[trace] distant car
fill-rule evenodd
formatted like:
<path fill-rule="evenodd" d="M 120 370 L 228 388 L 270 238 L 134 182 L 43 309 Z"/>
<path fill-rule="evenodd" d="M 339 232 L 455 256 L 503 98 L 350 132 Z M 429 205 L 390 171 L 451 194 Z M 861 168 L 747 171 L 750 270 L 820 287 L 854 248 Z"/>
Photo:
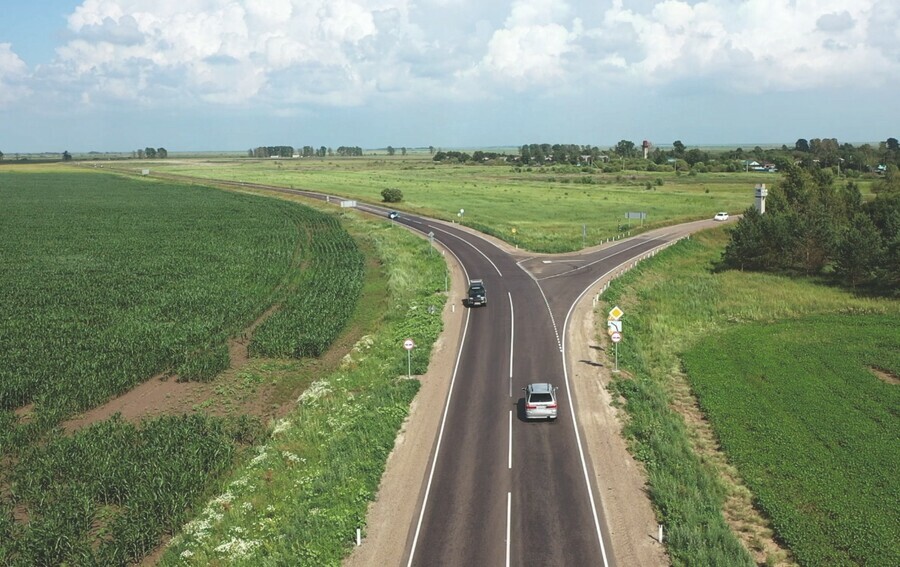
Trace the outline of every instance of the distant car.
<path fill-rule="evenodd" d="M 718 212 L 714 217 L 715 222 L 716 221 L 724 221 L 728 220 L 729 216 L 730 215 L 726 212 Z"/>
<path fill-rule="evenodd" d="M 388 214 L 389 219 L 395 220 L 393 219 L 398 219 L 400 215 L 399 214 L 397 211 L 390 211 Z"/>
<path fill-rule="evenodd" d="M 543 419 L 556 420 L 558 413 L 558 407 L 556 394 L 557 388 L 548 383 L 533 383 L 524 388 L 525 394 L 525 417 L 528 419 Z"/>

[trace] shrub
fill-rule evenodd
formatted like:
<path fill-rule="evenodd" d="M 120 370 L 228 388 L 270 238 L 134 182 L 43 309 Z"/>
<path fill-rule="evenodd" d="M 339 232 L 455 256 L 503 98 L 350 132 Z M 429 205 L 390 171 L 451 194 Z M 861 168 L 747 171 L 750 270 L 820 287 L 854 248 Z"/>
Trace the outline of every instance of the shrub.
<path fill-rule="evenodd" d="M 397 188 L 387 188 L 383 190 L 382 189 L 381 194 L 384 202 L 389 203 L 394 203 L 401 202 L 403 198 L 403 195 L 401 190 Z"/>

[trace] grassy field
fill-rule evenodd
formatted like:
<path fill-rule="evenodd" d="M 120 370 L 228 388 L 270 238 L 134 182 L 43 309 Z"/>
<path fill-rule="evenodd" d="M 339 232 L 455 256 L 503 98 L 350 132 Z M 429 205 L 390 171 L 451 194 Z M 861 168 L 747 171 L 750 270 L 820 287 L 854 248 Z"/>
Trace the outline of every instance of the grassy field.
<path fill-rule="evenodd" d="M 627 231 L 641 229 L 641 220 L 625 218 L 627 212 L 643 212 L 647 214 L 643 224 L 644 229 L 709 217 L 721 210 L 738 213 L 751 205 L 756 183 L 772 183 L 775 177 L 766 173 L 712 173 L 693 176 L 668 173 L 624 172 L 617 174 L 598 173 L 571 166 L 557 166 L 545 168 L 516 168 L 505 166 L 441 165 L 422 156 L 390 159 L 364 158 L 288 160 L 165 160 L 128 165 L 132 173 L 146 167 L 152 172 L 175 173 L 200 178 L 253 182 L 328 192 L 372 203 L 381 203 L 381 191 L 386 188 L 400 188 L 404 198 L 395 208 L 449 221 L 460 222 L 529 250 L 544 252 L 560 252 L 580 249 L 583 245 L 591 246 Z"/>
<path fill-rule="evenodd" d="M 735 326 L 700 341 L 683 355 L 687 375 L 730 460 L 737 466 L 777 531 L 802 565 L 900 565 L 900 487 L 895 473 L 900 467 L 900 388 L 879 378 L 876 371 L 900 377 L 900 316 L 855 314 L 850 325 L 845 315 L 832 314 Z"/>
<path fill-rule="evenodd" d="M 896 565 L 900 535 L 898 484 L 892 475 L 900 459 L 897 385 L 880 382 L 873 369 L 898 373 L 900 302 L 861 297 L 811 281 L 740 272 L 715 272 L 712 267 L 726 241 L 724 232 L 716 229 L 683 242 L 629 272 L 610 287 L 597 316 L 617 304 L 625 311 L 624 323 L 629 332 L 618 347 L 619 365 L 629 373 L 614 383 L 614 389 L 623 399 L 629 418 L 626 429 L 634 453 L 648 470 L 651 496 L 667 528 L 669 553 L 676 565 L 750 565 L 757 561 L 776 564 L 785 559 L 776 552 L 768 551 L 738 519 L 755 502 L 768 517 L 778 540 L 788 543 L 796 560 L 805 565 Z M 714 436 L 705 446 L 691 412 L 695 391 L 710 420 Z M 754 493 L 751 498 L 728 471 L 733 465 Z M 734 501 L 743 499 L 744 510 L 734 510 Z M 738 545 L 734 533 L 743 534 L 744 546 Z M 725 459 L 715 456 L 719 440 Z M 858 337 L 846 338 L 858 328 Z"/>

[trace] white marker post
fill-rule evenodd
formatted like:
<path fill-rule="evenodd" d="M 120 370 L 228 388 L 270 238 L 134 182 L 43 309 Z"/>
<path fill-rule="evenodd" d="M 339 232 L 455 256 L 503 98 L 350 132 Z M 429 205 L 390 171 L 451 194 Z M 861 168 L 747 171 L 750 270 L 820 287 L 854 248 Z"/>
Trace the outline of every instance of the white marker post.
<path fill-rule="evenodd" d="M 403 345 L 404 349 L 406 349 L 408 357 L 408 378 L 411 378 L 411 352 L 415 345 L 414 341 L 410 337 L 404 341 Z"/>

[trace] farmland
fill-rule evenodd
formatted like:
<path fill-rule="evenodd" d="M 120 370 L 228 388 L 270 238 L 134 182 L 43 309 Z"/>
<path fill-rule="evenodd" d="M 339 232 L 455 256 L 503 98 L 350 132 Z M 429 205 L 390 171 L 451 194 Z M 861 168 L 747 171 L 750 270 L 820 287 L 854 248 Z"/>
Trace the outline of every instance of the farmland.
<path fill-rule="evenodd" d="M 899 525 L 900 521 L 900 485 L 894 479 L 900 464 L 899 390 L 893 385 L 878 379 L 874 369 L 900 376 L 900 319 L 895 316 L 857 314 L 848 328 L 846 318 L 839 315 L 815 316 L 793 320 L 742 325 L 704 339 L 684 354 L 685 367 L 704 413 L 708 416 L 732 462 L 738 467 L 767 515 L 801 564 L 854 565 L 900 565 Z"/>
<path fill-rule="evenodd" d="M 150 182 L 94 173 L 25 173 L 4 171 L 0 176 L 0 194 L 5 205 L 0 213 L 0 311 L 5 315 L 0 322 L 0 449 L 2 453 L 0 536 L 0 560 L 13 564 L 84 563 L 119 564 L 139 558 L 157 544 L 159 537 L 184 521 L 194 501 L 208 491 L 217 477 L 232 467 L 238 449 L 256 441 L 263 427 L 247 415 L 224 418 L 203 415 L 165 416 L 135 425 L 114 417 L 66 437 L 57 427 L 62 420 L 96 406 L 155 375 L 184 380 L 208 380 L 230 366 L 230 344 L 254 323 L 256 332 L 246 339 L 251 353 L 284 357 L 320 356 L 353 316 L 363 283 L 363 255 L 336 217 L 289 202 L 184 185 Z"/>

